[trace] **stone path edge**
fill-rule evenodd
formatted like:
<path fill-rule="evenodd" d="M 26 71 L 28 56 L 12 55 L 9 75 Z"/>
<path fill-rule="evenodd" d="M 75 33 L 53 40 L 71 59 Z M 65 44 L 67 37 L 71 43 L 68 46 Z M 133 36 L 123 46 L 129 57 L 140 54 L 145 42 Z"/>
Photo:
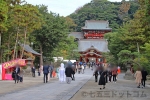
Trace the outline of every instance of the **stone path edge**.
<path fill-rule="evenodd" d="M 91 77 L 78 89 L 74 94 L 74 95 L 73 95 L 68 99 L 71 100 L 74 96 L 75 95 L 77 94 L 77 91 L 78 93 L 80 89 L 93 77 Z"/>

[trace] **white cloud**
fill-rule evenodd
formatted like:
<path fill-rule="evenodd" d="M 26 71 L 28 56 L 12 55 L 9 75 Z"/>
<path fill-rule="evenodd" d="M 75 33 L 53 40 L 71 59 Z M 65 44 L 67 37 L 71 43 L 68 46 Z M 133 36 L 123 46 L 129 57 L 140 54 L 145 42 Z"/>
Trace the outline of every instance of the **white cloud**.
<path fill-rule="evenodd" d="M 74 12 L 77 8 L 82 6 L 87 3 L 91 2 L 91 0 L 26 0 L 27 2 L 34 5 L 38 5 L 43 4 L 47 6 L 48 6 L 48 10 L 54 12 L 54 13 L 58 13 L 62 16 L 66 16 Z M 112 1 L 122 1 L 120 0 L 109 0 Z"/>

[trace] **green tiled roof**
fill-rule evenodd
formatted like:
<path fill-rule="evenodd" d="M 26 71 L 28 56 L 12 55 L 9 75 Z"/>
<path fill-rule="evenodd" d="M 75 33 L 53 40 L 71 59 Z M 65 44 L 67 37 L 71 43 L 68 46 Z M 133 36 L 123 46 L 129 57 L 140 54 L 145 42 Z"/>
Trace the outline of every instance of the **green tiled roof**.
<path fill-rule="evenodd" d="M 23 44 L 20 44 L 21 47 L 24 47 L 24 50 L 27 52 L 29 52 L 36 55 L 41 55 L 41 54 L 33 50 L 30 46 L 26 44 L 23 46 Z"/>
<path fill-rule="evenodd" d="M 85 25 L 85 26 L 81 28 L 84 30 L 111 30 L 111 28 L 109 26 L 109 22 L 108 21 L 96 20 L 86 20 Z"/>

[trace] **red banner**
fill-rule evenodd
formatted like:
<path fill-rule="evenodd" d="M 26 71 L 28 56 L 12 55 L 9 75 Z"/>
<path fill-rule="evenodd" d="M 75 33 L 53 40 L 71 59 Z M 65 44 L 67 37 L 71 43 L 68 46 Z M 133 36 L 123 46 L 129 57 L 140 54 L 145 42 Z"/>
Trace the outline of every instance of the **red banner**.
<path fill-rule="evenodd" d="M 13 60 L 8 62 L 3 63 L 2 66 L 5 70 L 6 69 L 13 67 L 17 64 L 19 64 L 21 66 L 25 66 L 26 65 L 25 60 L 26 59 L 15 59 L 17 60 Z"/>

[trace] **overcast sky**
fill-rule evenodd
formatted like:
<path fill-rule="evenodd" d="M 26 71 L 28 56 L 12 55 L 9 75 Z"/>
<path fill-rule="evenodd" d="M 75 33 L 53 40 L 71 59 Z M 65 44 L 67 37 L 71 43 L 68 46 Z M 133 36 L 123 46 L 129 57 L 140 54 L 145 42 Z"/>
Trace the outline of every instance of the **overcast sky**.
<path fill-rule="evenodd" d="M 53 12 L 56 13 L 60 14 L 62 16 L 66 16 L 72 13 L 79 7 L 83 6 L 85 4 L 90 2 L 92 0 L 24 0 L 31 4 L 36 5 L 43 4 L 47 6 L 48 6 L 48 10 Z M 111 1 L 122 1 L 120 0 L 108 0 Z"/>

